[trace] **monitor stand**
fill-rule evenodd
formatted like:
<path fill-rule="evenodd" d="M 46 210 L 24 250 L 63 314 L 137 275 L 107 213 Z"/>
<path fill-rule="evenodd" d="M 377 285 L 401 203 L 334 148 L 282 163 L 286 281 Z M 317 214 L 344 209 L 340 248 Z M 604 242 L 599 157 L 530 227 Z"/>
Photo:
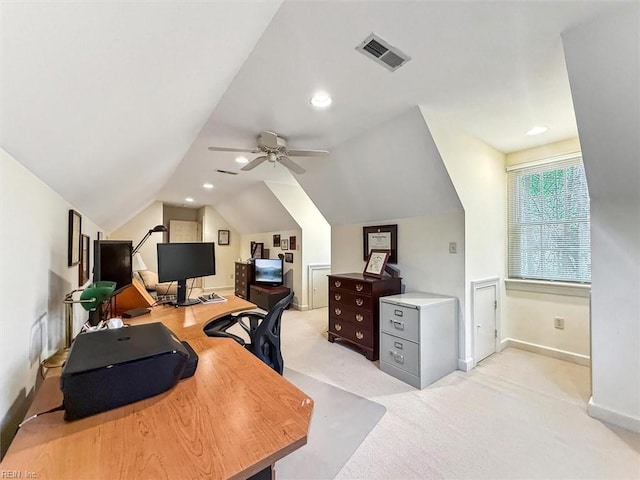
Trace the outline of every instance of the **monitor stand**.
<path fill-rule="evenodd" d="M 177 290 L 177 294 L 176 301 L 172 303 L 176 306 L 183 307 L 195 305 L 201 303 L 199 299 L 193 299 L 187 298 L 187 280 L 183 279 L 178 281 Z"/>

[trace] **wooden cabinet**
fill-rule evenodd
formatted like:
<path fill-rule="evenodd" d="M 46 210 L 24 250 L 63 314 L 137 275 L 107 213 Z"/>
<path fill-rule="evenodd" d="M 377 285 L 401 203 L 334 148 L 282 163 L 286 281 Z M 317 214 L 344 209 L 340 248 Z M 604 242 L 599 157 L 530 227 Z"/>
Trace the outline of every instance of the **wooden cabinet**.
<path fill-rule="evenodd" d="M 386 278 L 380 279 L 365 277 L 360 273 L 333 274 L 328 277 L 329 285 L 329 299 L 328 340 L 333 343 L 336 339 L 348 342 L 360 349 L 368 360 L 377 360 L 379 356 L 379 297 L 401 293 L 401 278 Z"/>
<path fill-rule="evenodd" d="M 236 262 L 235 265 L 235 295 L 249 301 L 250 293 L 249 289 L 254 280 L 254 271 L 253 264 L 248 263 Z"/>
<path fill-rule="evenodd" d="M 457 369 L 458 355 L 457 302 L 455 298 L 420 292 L 414 292 L 380 298 L 380 369 L 385 372 L 417 388 L 421 389 Z"/>
<path fill-rule="evenodd" d="M 261 308 L 268 311 L 275 306 L 278 301 L 286 297 L 290 293 L 290 289 L 285 286 L 266 286 L 252 285 L 250 288 L 250 297 L 249 301 L 255 304 Z"/>

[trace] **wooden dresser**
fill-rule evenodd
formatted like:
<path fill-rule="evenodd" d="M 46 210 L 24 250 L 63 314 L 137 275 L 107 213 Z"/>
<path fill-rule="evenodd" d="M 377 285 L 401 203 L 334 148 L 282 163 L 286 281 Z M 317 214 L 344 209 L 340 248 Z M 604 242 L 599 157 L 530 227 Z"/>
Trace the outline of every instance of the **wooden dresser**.
<path fill-rule="evenodd" d="M 248 301 L 250 297 L 250 287 L 254 280 L 254 269 L 253 264 L 239 262 L 235 262 L 235 295 Z"/>
<path fill-rule="evenodd" d="M 401 292 L 401 278 L 386 278 L 380 279 L 365 277 L 359 273 L 329 275 L 329 303 L 328 340 L 333 343 L 337 339 L 346 341 L 359 348 L 368 359 L 373 361 L 379 359 L 379 297 L 397 294 Z"/>

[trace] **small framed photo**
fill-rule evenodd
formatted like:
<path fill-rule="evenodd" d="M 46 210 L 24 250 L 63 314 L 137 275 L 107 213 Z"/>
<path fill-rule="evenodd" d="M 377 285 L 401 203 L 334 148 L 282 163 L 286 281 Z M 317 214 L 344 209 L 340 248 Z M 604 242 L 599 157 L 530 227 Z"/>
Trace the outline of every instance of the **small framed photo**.
<path fill-rule="evenodd" d="M 382 278 L 387 263 L 390 255 L 390 252 L 387 250 L 371 250 L 370 254 L 363 272 L 363 275 L 366 276 L 378 278 Z"/>
<path fill-rule="evenodd" d="M 80 253 L 79 280 L 79 287 L 83 286 L 89 279 L 90 274 L 89 270 L 90 260 L 90 237 L 86 235 L 81 235 L 82 247 Z"/>
<path fill-rule="evenodd" d="M 77 265 L 80 263 L 81 239 L 81 216 L 76 210 L 69 210 L 68 241 L 68 265 L 69 267 Z"/>
<path fill-rule="evenodd" d="M 218 230 L 218 244 L 222 246 L 229 245 L 230 245 L 230 231 L 228 230 Z"/>
<path fill-rule="evenodd" d="M 296 244 L 296 236 L 290 236 L 289 239 L 289 247 L 291 250 L 295 250 L 297 249 Z"/>
<path fill-rule="evenodd" d="M 273 237 L 273 247 L 280 247 L 280 240 L 281 242 L 280 235 L 278 234 L 274 234 Z"/>
<path fill-rule="evenodd" d="M 255 242 L 251 242 L 251 258 L 258 259 L 259 259 L 263 258 L 263 254 L 264 244 L 262 243 Z"/>
<path fill-rule="evenodd" d="M 293 253 L 289 252 L 288 252 L 284 254 L 284 261 L 287 263 L 293 263 Z"/>
<path fill-rule="evenodd" d="M 289 248 L 289 240 L 285 238 L 281 240 L 281 250 L 288 250 Z"/>

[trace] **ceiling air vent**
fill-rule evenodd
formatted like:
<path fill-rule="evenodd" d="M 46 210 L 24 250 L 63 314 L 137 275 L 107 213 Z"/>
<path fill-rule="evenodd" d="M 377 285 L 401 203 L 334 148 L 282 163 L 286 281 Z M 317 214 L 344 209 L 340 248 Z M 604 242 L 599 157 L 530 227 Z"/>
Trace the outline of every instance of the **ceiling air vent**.
<path fill-rule="evenodd" d="M 403 53 L 397 48 L 392 46 L 374 34 L 370 34 L 356 49 L 368 57 L 392 71 L 394 71 L 405 63 L 410 60 L 410 57 Z"/>
<path fill-rule="evenodd" d="M 215 170 L 219 173 L 221 173 L 231 175 L 238 175 L 238 173 L 236 172 L 228 171 L 219 169 Z"/>

